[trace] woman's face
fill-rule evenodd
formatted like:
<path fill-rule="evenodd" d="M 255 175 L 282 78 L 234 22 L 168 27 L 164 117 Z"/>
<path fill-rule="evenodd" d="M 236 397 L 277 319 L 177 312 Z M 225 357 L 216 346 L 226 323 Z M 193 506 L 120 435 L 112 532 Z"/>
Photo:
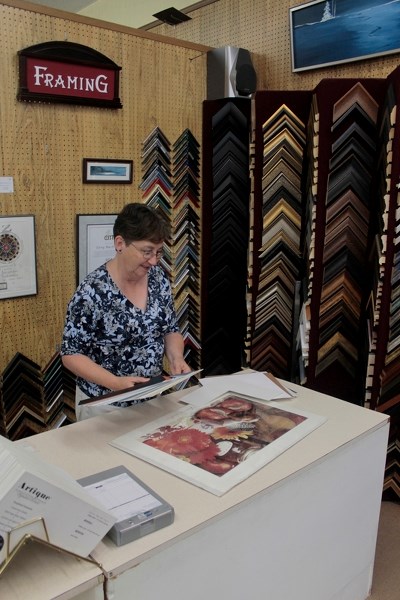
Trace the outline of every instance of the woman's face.
<path fill-rule="evenodd" d="M 159 263 L 162 255 L 163 242 L 155 243 L 148 240 L 141 240 L 126 243 L 121 237 L 121 240 L 116 240 L 117 254 L 125 269 L 128 276 L 129 277 L 133 276 L 139 278 L 145 276 L 151 267 Z"/>

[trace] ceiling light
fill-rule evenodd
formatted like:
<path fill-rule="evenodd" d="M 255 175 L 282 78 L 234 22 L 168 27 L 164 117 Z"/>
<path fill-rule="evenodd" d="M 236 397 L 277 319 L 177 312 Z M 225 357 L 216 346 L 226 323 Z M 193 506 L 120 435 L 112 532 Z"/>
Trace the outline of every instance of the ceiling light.
<path fill-rule="evenodd" d="M 173 7 L 171 7 L 166 9 L 152 15 L 154 17 L 161 21 L 170 25 L 176 25 L 181 23 L 185 21 L 191 20 L 191 17 Z"/>

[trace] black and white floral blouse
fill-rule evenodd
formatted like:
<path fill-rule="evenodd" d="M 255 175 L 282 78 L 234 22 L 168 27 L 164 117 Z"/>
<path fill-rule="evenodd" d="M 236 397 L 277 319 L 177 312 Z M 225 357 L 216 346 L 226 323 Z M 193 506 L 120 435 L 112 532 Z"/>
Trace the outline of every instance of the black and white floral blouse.
<path fill-rule="evenodd" d="M 104 265 L 89 274 L 77 289 L 68 306 L 61 350 L 62 355 L 81 354 L 85 355 L 114 374 L 120 376 L 141 376 L 148 377 L 158 375 L 162 372 L 164 349 L 164 336 L 169 333 L 179 331 L 168 277 L 160 266 L 153 266 L 148 273 L 148 298 L 145 312 L 135 306 L 122 293 L 113 281 Z M 77 377 L 77 386 L 89 397 L 99 396 L 111 390 Z M 120 407 L 132 404 L 132 402 L 114 403 Z"/>

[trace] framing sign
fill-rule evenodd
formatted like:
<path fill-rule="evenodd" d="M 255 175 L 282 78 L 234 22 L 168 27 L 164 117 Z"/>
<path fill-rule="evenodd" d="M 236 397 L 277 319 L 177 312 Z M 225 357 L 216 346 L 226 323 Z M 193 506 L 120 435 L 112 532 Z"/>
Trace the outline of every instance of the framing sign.
<path fill-rule="evenodd" d="M 87 105 L 105 108 L 122 108 L 119 96 L 119 72 L 121 68 L 105 56 L 95 50 L 85 46 L 69 42 L 56 41 L 44 43 L 29 47 L 19 51 L 19 89 L 17 97 L 20 101 L 57 103 Z"/>

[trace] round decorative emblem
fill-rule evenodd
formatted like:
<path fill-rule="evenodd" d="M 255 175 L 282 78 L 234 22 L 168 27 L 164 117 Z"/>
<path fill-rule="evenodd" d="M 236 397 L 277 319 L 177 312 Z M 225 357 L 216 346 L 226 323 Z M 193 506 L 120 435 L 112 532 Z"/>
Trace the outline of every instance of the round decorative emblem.
<path fill-rule="evenodd" d="M 21 249 L 20 243 L 17 237 L 13 234 L 8 233 L 0 234 L 0 262 L 11 262 L 19 256 Z"/>

